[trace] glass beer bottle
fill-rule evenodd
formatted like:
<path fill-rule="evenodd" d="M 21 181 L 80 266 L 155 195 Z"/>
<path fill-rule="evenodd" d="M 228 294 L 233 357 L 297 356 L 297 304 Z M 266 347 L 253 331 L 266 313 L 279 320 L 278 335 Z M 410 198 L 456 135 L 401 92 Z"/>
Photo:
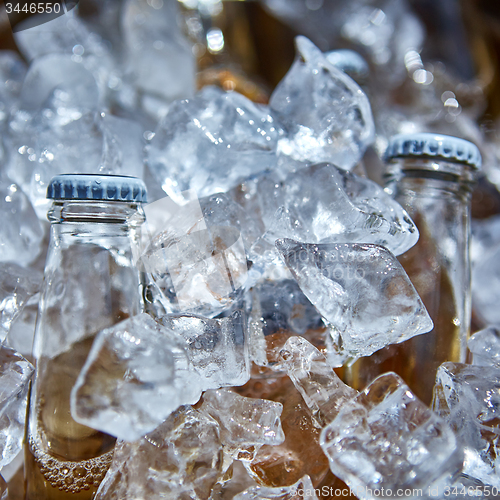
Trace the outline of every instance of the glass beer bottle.
<path fill-rule="evenodd" d="M 132 177 L 74 174 L 53 177 L 48 187 L 47 197 L 54 200 L 48 214 L 51 225 L 50 242 L 45 268 L 44 281 L 36 326 L 33 352 L 36 363 L 36 371 L 30 394 L 25 450 L 26 500 L 73 499 L 92 499 L 111 462 L 115 438 L 76 422 L 70 413 L 70 392 L 85 361 L 95 336 L 101 330 L 141 311 L 139 275 L 134 265 L 133 247 L 138 243 L 140 226 L 145 219 L 141 203 L 146 201 L 146 189 L 141 180 Z"/>
<path fill-rule="evenodd" d="M 356 388 L 361 389 L 377 376 L 388 371 L 393 371 L 401 375 L 416 395 L 426 403 L 430 405 L 437 367 L 445 361 L 464 362 L 466 358 L 466 344 L 470 331 L 471 308 L 469 243 L 470 237 L 470 201 L 475 175 L 481 164 L 481 157 L 478 149 L 474 144 L 459 138 L 428 133 L 396 135 L 391 139 L 387 152 L 386 189 L 402 206 L 417 225 L 420 235 L 417 244 L 398 258 L 424 303 L 434 323 L 432 331 L 399 344 L 388 346 L 369 357 L 360 359 L 347 370 L 346 381 Z"/>

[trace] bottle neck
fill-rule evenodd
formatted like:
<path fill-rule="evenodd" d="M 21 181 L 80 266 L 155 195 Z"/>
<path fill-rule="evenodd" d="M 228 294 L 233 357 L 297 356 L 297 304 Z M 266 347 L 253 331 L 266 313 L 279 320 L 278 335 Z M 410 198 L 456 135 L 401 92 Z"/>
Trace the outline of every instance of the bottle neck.
<path fill-rule="evenodd" d="M 51 224 L 70 224 L 87 223 L 110 224 L 122 225 L 131 228 L 137 228 L 144 222 L 145 218 L 141 203 L 106 201 L 84 200 L 54 200 L 47 216 Z"/>
<path fill-rule="evenodd" d="M 386 191 L 393 195 L 405 189 L 421 193 L 425 192 L 431 195 L 439 196 L 443 194 L 455 196 L 468 203 L 475 183 L 475 172 L 470 166 L 465 164 L 428 158 L 403 158 L 391 161 L 387 166 L 385 175 Z"/>

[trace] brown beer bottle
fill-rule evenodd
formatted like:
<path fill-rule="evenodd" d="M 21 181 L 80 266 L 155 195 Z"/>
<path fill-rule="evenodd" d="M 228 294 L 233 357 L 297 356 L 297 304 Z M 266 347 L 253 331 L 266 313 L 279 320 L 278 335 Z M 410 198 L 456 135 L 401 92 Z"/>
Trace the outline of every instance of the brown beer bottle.
<path fill-rule="evenodd" d="M 470 332 L 471 305 L 469 244 L 470 236 L 470 201 L 475 175 L 481 164 L 481 157 L 478 149 L 474 144 L 459 138 L 428 133 L 396 135 L 391 139 L 387 152 L 386 189 L 405 209 L 418 227 L 420 236 L 416 245 L 398 258 L 423 301 L 434 323 L 432 332 L 417 336 L 403 343 L 386 347 L 367 358 L 360 359 L 347 370 L 346 381 L 355 388 L 362 389 L 374 378 L 384 372 L 393 371 L 401 375 L 413 391 L 425 403 L 430 404 L 437 368 L 445 361 L 464 362 L 466 358 L 466 342 Z"/>
<path fill-rule="evenodd" d="M 54 177 L 48 187 L 47 197 L 54 200 L 48 215 L 51 225 L 50 242 L 36 327 L 33 353 L 36 364 L 35 377 L 31 388 L 25 448 L 25 464 L 26 500 L 92 499 L 111 462 L 115 439 L 111 436 L 76 422 L 70 413 L 70 392 L 83 365 L 97 332 L 139 312 L 141 307 L 138 271 L 134 265 L 133 252 L 144 217 L 141 203 L 146 201 L 146 189 L 141 180 L 132 177 L 73 174 Z"/>

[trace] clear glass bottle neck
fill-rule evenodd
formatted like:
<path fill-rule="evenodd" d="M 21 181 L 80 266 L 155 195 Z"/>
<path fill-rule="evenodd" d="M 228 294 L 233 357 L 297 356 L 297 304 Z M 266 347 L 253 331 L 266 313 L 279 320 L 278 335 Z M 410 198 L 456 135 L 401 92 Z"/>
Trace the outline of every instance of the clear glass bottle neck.
<path fill-rule="evenodd" d="M 470 166 L 465 164 L 438 159 L 426 158 L 402 158 L 391 161 L 387 166 L 386 172 L 384 176 L 388 192 L 395 191 L 395 186 L 404 184 L 406 186 L 420 186 L 420 189 L 427 187 L 469 197 L 475 183 L 475 172 Z"/>
<path fill-rule="evenodd" d="M 137 228 L 144 222 L 145 217 L 142 204 L 134 202 L 101 201 L 89 200 L 55 200 L 48 212 L 48 218 L 51 224 L 82 223 L 116 224 L 131 228 Z"/>

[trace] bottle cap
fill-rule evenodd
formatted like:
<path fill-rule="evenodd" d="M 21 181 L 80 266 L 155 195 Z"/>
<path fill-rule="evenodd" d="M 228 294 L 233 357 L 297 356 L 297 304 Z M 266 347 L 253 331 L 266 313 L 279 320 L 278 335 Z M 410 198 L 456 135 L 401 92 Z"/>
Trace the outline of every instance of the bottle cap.
<path fill-rule="evenodd" d="M 411 134 L 402 134 L 396 135 L 391 138 L 385 155 L 386 161 L 396 158 L 421 157 L 441 159 L 459 163 L 464 163 L 477 170 L 481 169 L 481 155 L 477 146 L 466 140 L 456 137 L 431 133 L 415 133 Z"/>
<path fill-rule="evenodd" d="M 85 200 L 108 201 L 133 202 L 147 202 L 147 190 L 143 181 L 135 177 L 111 175 L 77 174 L 62 174 L 52 178 L 47 189 L 47 198 L 58 200 Z"/>

